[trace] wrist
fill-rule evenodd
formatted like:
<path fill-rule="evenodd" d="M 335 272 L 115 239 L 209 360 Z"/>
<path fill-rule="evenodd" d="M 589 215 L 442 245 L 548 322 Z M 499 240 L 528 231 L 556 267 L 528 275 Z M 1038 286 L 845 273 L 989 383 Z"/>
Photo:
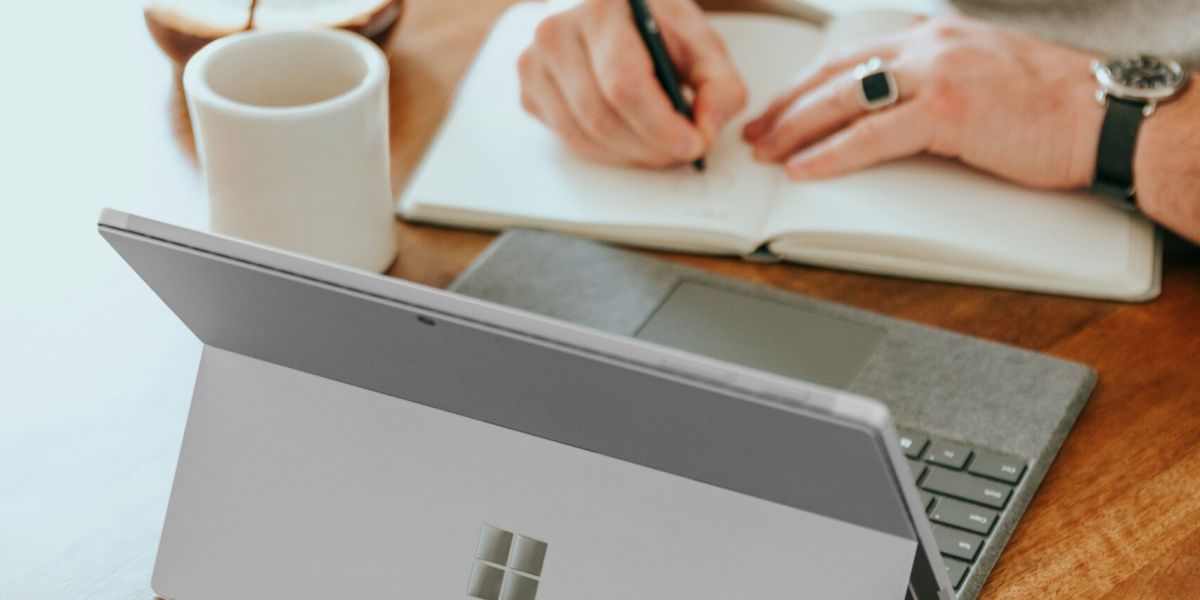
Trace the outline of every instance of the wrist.
<path fill-rule="evenodd" d="M 1074 80 L 1069 92 L 1071 100 L 1068 109 L 1074 118 L 1072 131 L 1074 144 L 1071 164 L 1068 171 L 1068 180 L 1066 188 L 1090 188 L 1095 175 L 1100 136 L 1106 108 L 1095 100 L 1097 85 L 1095 79 L 1087 69 L 1092 59 L 1088 58 L 1083 62 L 1078 79 Z"/>
<path fill-rule="evenodd" d="M 1134 178 L 1139 206 L 1149 217 L 1160 221 L 1164 218 L 1165 202 L 1170 198 L 1172 181 L 1181 178 L 1186 173 L 1200 171 L 1197 157 L 1200 150 L 1200 141 L 1196 137 L 1200 132 L 1200 87 L 1194 79 L 1178 97 L 1158 105 L 1154 114 L 1144 120 L 1137 139 L 1134 157 Z"/>

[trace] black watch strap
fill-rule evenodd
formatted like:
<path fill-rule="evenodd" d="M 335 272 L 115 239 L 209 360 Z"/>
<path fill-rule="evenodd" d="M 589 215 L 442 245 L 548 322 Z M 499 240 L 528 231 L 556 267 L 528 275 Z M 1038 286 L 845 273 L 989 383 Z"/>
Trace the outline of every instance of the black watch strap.
<path fill-rule="evenodd" d="M 1143 117 L 1144 102 L 1109 97 L 1100 135 L 1096 161 L 1095 175 L 1092 184 L 1092 192 L 1115 201 L 1121 206 L 1132 209 L 1136 208 L 1133 173 L 1136 140 Z"/>

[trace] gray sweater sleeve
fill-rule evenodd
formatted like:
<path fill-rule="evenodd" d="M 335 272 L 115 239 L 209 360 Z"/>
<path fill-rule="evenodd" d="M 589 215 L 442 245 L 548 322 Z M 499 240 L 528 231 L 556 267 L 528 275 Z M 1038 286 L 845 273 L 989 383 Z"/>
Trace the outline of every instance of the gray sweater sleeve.
<path fill-rule="evenodd" d="M 1044 39 L 1106 55 L 1123 55 L 1141 53 L 1157 54 L 1174 58 L 1194 69 L 1200 67 L 1200 0 L 953 0 L 953 4 L 964 13 L 1030 33 Z"/>

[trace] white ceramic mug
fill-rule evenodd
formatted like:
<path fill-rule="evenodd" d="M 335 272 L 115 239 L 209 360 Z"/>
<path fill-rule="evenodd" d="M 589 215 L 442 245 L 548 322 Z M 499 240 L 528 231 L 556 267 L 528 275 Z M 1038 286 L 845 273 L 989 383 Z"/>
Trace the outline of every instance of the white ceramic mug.
<path fill-rule="evenodd" d="M 185 67 L 183 82 L 210 203 L 211 227 L 216 231 L 376 272 L 386 270 L 395 257 L 393 198 L 390 194 L 387 91 L 388 63 L 380 49 L 362 36 L 338 30 L 291 30 L 238 33 L 211 43 L 194 55 Z"/>

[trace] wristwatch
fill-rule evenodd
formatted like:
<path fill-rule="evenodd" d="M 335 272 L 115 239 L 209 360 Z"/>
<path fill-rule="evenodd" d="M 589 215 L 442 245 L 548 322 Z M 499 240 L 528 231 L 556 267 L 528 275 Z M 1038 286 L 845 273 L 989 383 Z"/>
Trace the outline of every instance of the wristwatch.
<path fill-rule="evenodd" d="M 1099 86 L 1094 97 L 1106 110 L 1099 141 L 1095 173 L 1091 188 L 1094 193 L 1123 208 L 1137 210 L 1133 175 L 1134 157 L 1137 135 L 1143 119 L 1154 114 L 1157 104 L 1174 98 L 1187 86 L 1188 73 L 1178 62 L 1150 55 L 1141 55 L 1133 57 L 1112 59 L 1106 62 L 1092 61 L 1091 70 Z"/>

